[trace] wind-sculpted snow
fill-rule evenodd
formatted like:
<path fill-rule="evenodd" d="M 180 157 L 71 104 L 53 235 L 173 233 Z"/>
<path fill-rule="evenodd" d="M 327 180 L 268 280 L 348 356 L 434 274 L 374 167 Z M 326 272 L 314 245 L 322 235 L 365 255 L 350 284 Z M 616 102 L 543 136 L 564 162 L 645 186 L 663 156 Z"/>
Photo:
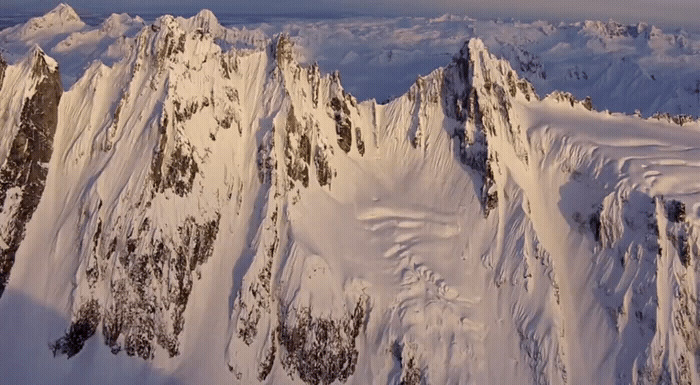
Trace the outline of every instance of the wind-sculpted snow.
<path fill-rule="evenodd" d="M 698 383 L 698 297 L 700 188 L 692 181 L 700 166 L 700 124 L 693 119 L 660 115 L 650 118 L 596 111 L 597 102 L 560 90 L 541 98 L 522 73 L 551 78 L 537 62 L 514 69 L 512 57 L 498 59 L 479 38 L 460 44 L 450 62 L 417 79 L 405 93 L 383 104 L 360 100 L 345 90 L 339 73 L 324 74 L 320 65 L 305 65 L 298 38 L 284 34 L 268 39 L 255 31 L 224 28 L 208 10 L 188 19 L 163 16 L 148 26 L 136 18 L 114 15 L 94 32 L 62 6 L 48 16 L 59 26 L 31 36 L 33 41 L 53 47 L 57 63 L 37 47 L 22 61 L 11 55 L 0 66 L 0 118 L 5 128 L 0 136 L 4 201 L 2 230 L 3 270 L 6 294 L 0 299 L 0 346 L 14 352 L 0 361 L 0 372 L 8 382 L 133 382 L 366 384 L 475 383 Z M 646 29 L 587 23 L 579 29 L 606 39 L 638 39 Z M 80 74 L 69 64 L 70 89 L 61 95 L 59 74 L 81 51 L 95 60 Z M 89 35 L 101 43 L 78 49 Z M 13 50 L 22 42 L 5 40 Z"/>

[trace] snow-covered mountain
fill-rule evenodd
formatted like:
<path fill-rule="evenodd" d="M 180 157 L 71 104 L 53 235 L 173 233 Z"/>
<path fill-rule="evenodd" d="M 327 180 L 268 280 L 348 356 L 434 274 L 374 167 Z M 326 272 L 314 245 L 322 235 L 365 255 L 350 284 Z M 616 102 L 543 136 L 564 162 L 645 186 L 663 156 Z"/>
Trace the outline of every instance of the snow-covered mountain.
<path fill-rule="evenodd" d="M 591 101 L 556 91 L 543 98 L 509 61 L 495 57 L 481 39 L 469 39 L 445 66 L 417 79 L 406 93 L 385 103 L 358 100 L 344 90 L 339 73 L 323 74 L 318 65 L 303 65 L 304 50 L 286 33 L 269 38 L 259 30 L 225 28 L 209 10 L 188 19 L 163 16 L 151 24 L 127 15 L 112 15 L 99 27 L 86 26 L 69 6 L 62 5 L 43 17 L 0 32 L 4 58 L 0 65 L 0 249 L 0 352 L 0 372 L 7 383 L 81 382 L 330 383 L 699 383 L 700 315 L 698 311 L 700 224 L 700 190 L 692 180 L 700 162 L 700 123 L 686 117 L 650 117 L 596 111 Z"/>
<path fill-rule="evenodd" d="M 360 99 L 376 98 L 381 101 L 400 95 L 415 81 L 417 74 L 425 74 L 446 63 L 465 41 L 477 37 L 483 40 L 489 51 L 507 60 L 518 74 L 532 83 L 542 94 L 564 89 L 580 99 L 590 95 L 596 108 L 632 114 L 637 110 L 645 117 L 660 113 L 700 115 L 700 34 L 683 30 L 667 31 L 646 23 L 624 25 L 611 20 L 607 22 L 592 21 L 567 23 L 477 20 L 462 16 L 446 15 L 438 18 L 407 17 L 397 18 L 351 18 L 313 21 L 297 20 L 244 25 L 261 29 L 269 34 L 286 33 L 302 48 L 301 62 L 318 62 L 323 71 L 340 70 L 347 90 Z"/>

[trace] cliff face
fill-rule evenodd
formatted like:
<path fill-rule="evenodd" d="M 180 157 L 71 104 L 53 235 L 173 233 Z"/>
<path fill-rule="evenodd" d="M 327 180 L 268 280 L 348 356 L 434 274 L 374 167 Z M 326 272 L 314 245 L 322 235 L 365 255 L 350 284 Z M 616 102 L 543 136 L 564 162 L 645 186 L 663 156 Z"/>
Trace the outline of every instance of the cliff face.
<path fill-rule="evenodd" d="M 298 65 L 294 44 L 286 35 L 239 49 L 221 49 L 238 38 L 206 11 L 189 20 L 165 16 L 118 44 L 125 54 L 110 67 L 96 60 L 63 97 L 56 63 L 38 49 L 16 65 L 0 62 L 1 150 L 0 188 L 2 207 L 2 287 L 45 302 L 68 319 L 50 322 L 47 310 L 30 310 L 1 297 L 0 310 L 11 322 L 0 323 L 0 337 L 30 331 L 40 339 L 22 347 L 64 377 L 115 381 L 129 375 L 102 370 L 116 362 L 134 374 L 158 367 L 147 379 L 168 382 L 163 373 L 185 381 L 302 383 L 440 383 L 697 382 L 698 322 L 698 196 L 688 181 L 700 159 L 700 152 L 686 144 L 697 140 L 697 121 L 684 124 L 602 113 L 562 92 L 540 99 L 531 84 L 519 78 L 507 62 L 493 57 L 479 40 L 470 40 L 447 66 L 418 79 L 405 94 L 385 104 L 358 101 L 343 89 L 339 74 L 322 75 L 318 67 Z M 85 370 L 75 375 L 64 366 L 86 362 Z M 7 363 L 29 370 L 28 364 L 14 360 Z"/>
<path fill-rule="evenodd" d="M 1 228 L 2 251 L 0 255 L 0 296 L 2 295 L 10 275 L 17 251 L 25 235 L 25 228 L 35 211 L 43 192 L 48 172 L 47 165 L 51 158 L 53 149 L 53 140 L 58 121 L 57 117 L 59 101 L 63 91 L 57 66 L 53 59 L 48 59 L 40 49 L 36 48 L 24 61 L 7 69 L 6 63 L 0 59 L 0 89 L 2 101 L 6 109 L 1 123 L 4 133 L 11 133 L 3 137 L 3 144 L 9 144 L 9 148 L 5 146 L 0 171 L 0 209 L 3 221 Z M 3 88 L 3 81 L 7 70 L 14 79 L 9 79 Z M 11 109 L 21 103 L 21 110 Z"/>
<path fill-rule="evenodd" d="M 5 73 L 7 67 L 7 63 L 0 57 L 0 90 L 2 87 L 2 83 L 4 79 Z"/>

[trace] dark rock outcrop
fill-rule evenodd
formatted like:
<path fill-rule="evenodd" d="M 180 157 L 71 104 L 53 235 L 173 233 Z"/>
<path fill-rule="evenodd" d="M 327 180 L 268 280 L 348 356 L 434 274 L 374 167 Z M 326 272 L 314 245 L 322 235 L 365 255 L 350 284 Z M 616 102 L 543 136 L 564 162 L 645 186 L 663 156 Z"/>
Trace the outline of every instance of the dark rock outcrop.
<path fill-rule="evenodd" d="M 358 127 L 356 127 L 356 142 L 358 151 L 361 156 L 363 156 L 365 152 L 365 143 L 362 138 L 361 129 Z"/>
<path fill-rule="evenodd" d="M 330 185 L 333 174 L 332 170 L 329 164 L 326 154 L 327 149 L 324 144 L 324 147 L 316 146 L 314 154 L 314 163 L 316 168 L 317 176 L 320 186 Z"/>
<path fill-rule="evenodd" d="M 75 321 L 71 324 L 70 328 L 63 337 L 60 338 L 50 345 L 51 350 L 55 356 L 59 354 L 64 354 L 69 358 L 78 353 L 83 348 L 84 344 L 96 331 L 100 321 L 100 307 L 96 299 L 92 299 L 83 303 L 75 317 Z"/>
<path fill-rule="evenodd" d="M 673 223 L 679 223 L 685 221 L 686 213 L 686 209 L 685 204 L 679 201 L 675 200 L 671 200 L 665 203 L 666 211 L 668 220 Z"/>
<path fill-rule="evenodd" d="M 337 97 L 332 97 L 330 104 L 336 124 L 336 133 L 338 137 L 337 140 L 338 146 L 346 153 L 350 151 L 352 143 L 352 124 L 349 116 L 350 112 L 346 101 L 342 100 Z"/>
<path fill-rule="evenodd" d="M 330 384 L 336 382 L 344 382 L 354 373 L 357 362 L 358 354 L 356 347 L 356 339 L 360 332 L 365 319 L 365 298 L 360 298 L 353 311 L 338 319 L 312 317 L 310 308 L 291 309 L 287 306 L 280 304 L 278 319 L 280 320 L 277 330 L 278 342 L 282 348 L 280 360 L 284 369 L 291 375 L 296 372 L 300 379 L 308 384 Z M 289 318 L 296 321 L 292 324 L 288 323 Z M 290 316 L 289 312 L 295 312 L 294 316 Z"/>
<path fill-rule="evenodd" d="M 123 350 L 129 355 L 149 359 L 153 358 L 156 344 L 164 348 L 171 357 L 180 353 L 178 337 L 184 327 L 184 314 L 196 275 L 196 270 L 211 256 L 219 225 L 219 216 L 209 222 L 199 223 L 192 217 L 188 217 L 178 228 L 179 238 L 148 236 L 151 226 L 148 217 L 141 219 L 138 231 L 129 231 L 122 236 L 113 236 L 120 233 L 121 224 L 104 226 L 100 219 L 93 237 L 92 253 L 86 271 L 91 289 L 99 279 L 106 280 L 111 292 L 111 302 L 101 307 L 99 301 L 93 298 L 81 304 L 66 335 L 50 345 L 55 355 L 65 354 L 70 358 L 81 350 L 85 341 L 93 335 L 101 321 L 104 341 L 115 355 Z M 110 277 L 105 277 L 108 264 L 113 265 Z M 163 283 L 164 276 L 169 278 Z"/>
<path fill-rule="evenodd" d="M 2 90 L 2 87 L 4 79 L 5 71 L 7 66 L 6 62 L 2 59 L 1 55 L 0 57 L 0 90 Z"/>
<path fill-rule="evenodd" d="M 302 126 L 298 121 L 294 113 L 294 109 L 290 108 L 287 118 L 286 127 L 285 157 L 285 161 L 287 168 L 287 173 L 291 180 L 300 182 L 304 187 L 308 187 L 309 183 L 309 166 L 311 154 L 310 130 Z"/>

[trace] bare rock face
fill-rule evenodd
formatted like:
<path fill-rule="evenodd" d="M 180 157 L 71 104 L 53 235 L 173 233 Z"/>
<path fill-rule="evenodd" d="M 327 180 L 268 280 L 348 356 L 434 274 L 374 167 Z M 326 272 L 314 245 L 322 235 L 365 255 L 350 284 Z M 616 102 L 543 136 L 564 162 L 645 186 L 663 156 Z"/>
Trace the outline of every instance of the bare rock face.
<path fill-rule="evenodd" d="M 360 128 L 356 126 L 355 130 L 357 149 L 358 151 L 361 156 L 364 156 L 365 150 L 365 143 L 363 139 L 362 138 L 362 132 Z"/>
<path fill-rule="evenodd" d="M 283 34 L 277 39 L 277 43 L 273 50 L 273 54 L 277 61 L 278 66 L 282 66 L 293 61 L 293 49 L 292 51 L 293 43 L 288 35 Z"/>
<path fill-rule="evenodd" d="M 0 55 L 0 91 L 2 88 L 3 82 L 4 80 L 5 72 L 7 65 L 6 63 Z"/>
<path fill-rule="evenodd" d="M 285 146 L 285 161 L 287 168 L 287 173 L 290 179 L 301 183 L 304 187 L 308 187 L 309 183 L 309 168 L 311 152 L 310 129 L 301 125 L 294 114 L 294 110 L 292 107 L 288 114 L 286 125 L 286 132 L 287 136 Z"/>
<path fill-rule="evenodd" d="M 341 100 L 338 96 L 331 99 L 330 105 L 336 124 L 336 132 L 338 136 L 337 141 L 339 147 L 346 153 L 350 151 L 352 144 L 352 124 L 349 117 L 350 113 L 346 99 Z"/>
<path fill-rule="evenodd" d="M 488 138 L 492 132 L 488 132 L 490 111 L 480 104 L 478 91 L 472 83 L 475 69 L 474 59 L 471 55 L 469 48 L 466 44 L 445 71 L 442 92 L 443 107 L 445 115 L 457 121 L 460 125 L 453 133 L 458 145 L 460 161 L 479 175 L 477 182 L 481 182 L 477 188 L 480 192 L 482 207 L 485 217 L 496 207 L 498 201 L 497 192 L 493 191 L 494 181 L 493 171 L 491 165 L 493 158 L 489 153 Z"/>
<path fill-rule="evenodd" d="M 49 345 L 55 357 L 57 354 L 64 354 L 69 358 L 78 353 L 83 347 L 85 343 L 96 331 L 100 321 L 100 310 L 98 302 L 93 299 L 83 304 L 76 315 L 76 321 L 70 327 L 64 336 Z"/>
<path fill-rule="evenodd" d="M 312 317 L 310 308 L 291 309 L 287 306 L 280 305 L 278 317 L 280 321 L 276 332 L 279 344 L 283 348 L 281 360 L 283 368 L 291 375 L 297 374 L 306 384 L 330 384 L 337 381 L 344 382 L 354 373 L 358 355 L 356 347 L 356 340 L 361 330 L 365 317 L 365 302 L 362 297 L 357 303 L 353 311 L 338 319 Z M 294 319 L 295 323 L 289 323 L 289 319 Z"/>
<path fill-rule="evenodd" d="M 53 149 L 53 140 L 57 124 L 58 105 L 63 91 L 58 69 L 49 67 L 43 52 L 36 50 L 33 54 L 31 76 L 26 81 L 35 84 L 35 94 L 25 100 L 21 111 L 18 110 L 20 126 L 13 140 L 7 156 L 0 170 L 0 208 L 5 222 L 0 236 L 4 244 L 0 256 L 0 296 L 2 294 L 10 276 L 10 272 L 15 260 L 15 255 L 24 237 L 25 227 L 31 218 L 42 196 L 48 172 L 47 164 L 51 157 Z M 0 60 L 0 86 L 4 75 L 6 64 Z M 0 88 L 0 92 L 11 93 L 15 90 Z"/>

